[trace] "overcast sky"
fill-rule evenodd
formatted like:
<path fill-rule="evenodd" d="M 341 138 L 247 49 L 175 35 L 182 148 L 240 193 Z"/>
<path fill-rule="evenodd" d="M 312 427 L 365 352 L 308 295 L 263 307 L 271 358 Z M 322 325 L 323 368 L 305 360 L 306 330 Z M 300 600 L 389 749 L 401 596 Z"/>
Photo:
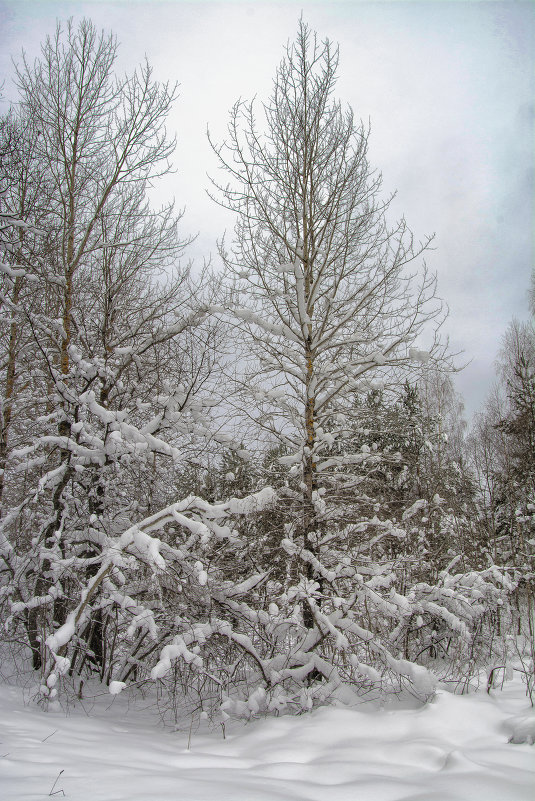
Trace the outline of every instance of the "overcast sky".
<path fill-rule="evenodd" d="M 159 190 L 186 207 L 183 233 L 200 233 L 191 254 L 199 261 L 211 254 L 217 263 L 215 240 L 232 227 L 232 217 L 206 198 L 207 173 L 216 174 L 215 161 L 205 138 L 207 124 L 217 139 L 223 137 L 230 107 L 238 98 L 267 97 L 286 42 L 294 38 L 301 9 L 306 22 L 321 35 L 341 44 L 338 97 L 353 108 L 356 117 L 371 121 L 370 158 L 383 175 L 385 189 L 398 191 L 393 210 L 404 216 L 418 238 L 436 232 L 435 249 L 428 257 L 428 265 L 439 274 L 439 292 L 451 309 L 446 329 L 454 348 L 464 350 L 464 360 L 472 363 L 455 379 L 470 415 L 482 405 L 493 380 L 493 367 L 503 334 L 511 317 L 528 318 L 527 292 L 534 263 L 535 69 L 535 2 L 427 2 L 335 0 L 287 2 L 203 2 L 128 0 L 121 2 L 50 2 L 43 0 L 0 0 L 0 75 L 6 99 L 14 99 L 11 57 L 18 58 L 23 47 L 30 57 L 37 55 L 40 41 L 55 29 L 55 19 L 91 17 L 97 26 L 113 30 L 121 43 L 119 67 L 130 71 L 146 54 L 159 80 L 180 81 L 180 96 L 168 126 L 177 132 L 179 142 L 175 162 L 178 172 Z"/>

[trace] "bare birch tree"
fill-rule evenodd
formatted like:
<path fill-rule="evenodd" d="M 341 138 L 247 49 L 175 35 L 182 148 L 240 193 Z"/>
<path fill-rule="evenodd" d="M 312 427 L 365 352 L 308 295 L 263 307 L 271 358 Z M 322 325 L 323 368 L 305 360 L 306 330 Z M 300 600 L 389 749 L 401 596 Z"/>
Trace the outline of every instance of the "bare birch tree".
<path fill-rule="evenodd" d="M 16 583 L 11 590 L 18 620 L 24 620 L 35 668 L 41 668 L 47 632 L 65 620 L 72 597 L 95 571 L 108 539 L 124 522 L 160 501 L 148 489 L 161 457 L 174 461 L 195 435 L 191 414 L 203 417 L 198 392 L 211 377 L 217 336 L 213 326 L 199 327 L 205 316 L 200 287 L 194 285 L 178 261 L 186 243 L 177 236 L 178 217 L 171 205 L 155 211 L 149 206 L 147 193 L 154 180 L 169 171 L 175 141 L 167 136 L 165 123 L 176 88 L 154 82 L 148 63 L 128 77 L 118 78 L 114 71 L 117 48 L 115 37 L 98 32 L 86 19 L 76 28 L 71 21 L 43 44 L 40 57 L 31 65 L 25 57 L 17 71 L 20 96 L 18 118 L 33 134 L 31 160 L 23 161 L 24 175 L 15 176 L 13 194 L 21 204 L 25 190 L 22 178 L 28 172 L 45 176 L 38 206 L 30 215 L 46 234 L 36 248 L 27 238 L 16 243 L 35 280 L 28 295 L 34 304 L 24 303 L 15 274 L 10 299 L 12 320 L 3 340 L 7 347 L 5 390 L 8 413 L 14 402 L 20 403 L 21 387 L 36 376 L 34 420 L 20 416 L 26 434 L 14 461 L 11 507 L 1 523 L 1 551 Z M 83 636 L 104 675 L 102 644 L 103 613 L 98 607 Z M 16 381 L 12 333 L 30 335 L 31 344 Z M 27 493 L 20 488 L 21 463 L 30 483 Z M 1 444 L 8 441 L 5 415 Z M 186 332 L 188 342 L 177 339 Z"/>
<path fill-rule="evenodd" d="M 258 121 L 255 103 L 238 102 L 231 111 L 227 142 L 213 147 L 229 183 L 214 181 L 216 201 L 237 214 L 233 247 L 221 253 L 232 278 L 236 302 L 230 312 L 247 333 L 255 359 L 245 383 L 255 392 L 258 424 L 289 448 L 292 454 L 286 460 L 300 476 L 302 515 L 300 524 L 307 578 L 323 582 L 317 564 L 317 529 L 330 494 L 339 493 L 341 481 L 352 487 L 348 465 L 362 464 L 363 454 L 344 453 L 353 398 L 366 392 L 378 381 L 402 381 L 402 375 L 417 370 L 423 361 L 443 359 L 444 349 L 435 333 L 444 311 L 435 294 L 435 280 L 423 263 L 419 278 L 414 265 L 428 247 L 431 237 L 417 243 L 403 219 L 392 225 L 389 221 L 389 200 L 382 192 L 381 176 L 372 169 L 368 160 L 369 130 L 333 97 L 339 52 L 329 41 L 321 43 L 301 20 L 296 41 L 288 47 L 275 77 L 272 95 L 260 111 L 264 124 Z M 429 337 L 425 354 L 418 344 L 424 333 Z M 307 626 L 312 623 L 304 605 Z"/>

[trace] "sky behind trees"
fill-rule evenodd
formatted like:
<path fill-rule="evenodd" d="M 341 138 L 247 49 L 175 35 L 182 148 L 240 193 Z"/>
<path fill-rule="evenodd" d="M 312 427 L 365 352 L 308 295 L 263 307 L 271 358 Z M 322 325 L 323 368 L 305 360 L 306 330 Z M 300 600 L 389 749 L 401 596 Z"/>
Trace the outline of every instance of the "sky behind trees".
<path fill-rule="evenodd" d="M 217 163 L 204 135 L 208 124 L 216 142 L 224 137 L 230 107 L 238 98 L 266 100 L 286 42 L 294 38 L 299 15 L 321 36 L 339 43 L 341 55 L 336 96 L 353 108 L 356 119 L 371 120 L 370 159 L 383 174 L 385 192 L 398 191 L 392 210 L 398 216 L 404 215 L 418 239 L 436 231 L 435 250 L 428 255 L 428 266 L 439 273 L 439 293 L 451 307 L 446 329 L 455 350 L 465 350 L 458 362 L 472 362 L 456 379 L 471 414 L 482 404 L 493 379 L 493 364 L 508 322 L 514 316 L 524 319 L 528 316 L 527 292 L 534 261 L 534 188 L 535 6 L 527 2 L 343 2 L 180 2 L 45 2 L 8 0 L 0 3 L 0 76 L 4 83 L 2 112 L 16 96 L 11 58 L 19 59 L 22 47 L 31 62 L 45 36 L 54 31 L 56 19 L 90 17 L 98 27 L 114 30 L 120 42 L 119 67 L 129 71 L 147 55 L 158 80 L 180 81 L 180 97 L 169 122 L 178 135 L 175 173 L 160 192 L 162 202 L 174 194 L 178 205 L 187 207 L 182 233 L 200 233 L 190 253 L 199 264 L 210 255 L 217 266 L 216 239 L 233 225 L 232 215 L 217 207 L 206 195 L 208 172 L 217 178 Z"/>

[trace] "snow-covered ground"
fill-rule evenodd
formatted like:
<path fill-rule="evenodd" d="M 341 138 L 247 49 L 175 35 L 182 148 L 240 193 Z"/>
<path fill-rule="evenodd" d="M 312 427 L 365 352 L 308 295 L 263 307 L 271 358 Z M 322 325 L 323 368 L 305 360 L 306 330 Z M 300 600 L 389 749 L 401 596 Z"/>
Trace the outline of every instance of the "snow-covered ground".
<path fill-rule="evenodd" d="M 227 725 L 226 740 L 220 731 L 193 732 L 188 750 L 188 725 L 174 732 L 158 726 L 151 711 L 129 705 L 127 692 L 117 697 L 101 696 L 97 702 L 70 707 L 67 712 L 45 712 L 25 701 L 21 689 L 0 685 L 0 798 L 4 801 L 35 801 L 49 797 L 79 801 L 340 801 L 525 801 L 535 799 L 535 748 L 528 743 L 514 744 L 507 742 L 515 731 L 530 738 L 535 732 L 535 722 L 521 683 L 506 683 L 503 690 L 458 697 L 441 690 L 429 704 L 415 709 L 357 707 L 349 708 L 324 708 L 296 717 L 284 716 Z"/>

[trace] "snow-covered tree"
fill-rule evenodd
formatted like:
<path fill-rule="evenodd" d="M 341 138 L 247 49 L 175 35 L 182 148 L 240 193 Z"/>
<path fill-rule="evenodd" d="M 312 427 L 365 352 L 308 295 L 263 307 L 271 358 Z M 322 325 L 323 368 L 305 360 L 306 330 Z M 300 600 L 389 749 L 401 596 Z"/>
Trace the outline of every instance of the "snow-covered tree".
<path fill-rule="evenodd" d="M 35 260 L 31 257 L 37 246 L 43 248 L 44 236 L 39 227 L 43 208 L 43 198 L 46 194 L 43 177 L 34 157 L 38 134 L 30 121 L 11 111 L 0 120 L 0 208 L 0 339 L 1 355 L 0 476 L 0 509 L 4 501 L 5 474 L 10 450 L 21 441 L 22 430 L 21 421 L 28 416 L 28 404 L 33 405 L 29 379 L 32 362 L 31 347 L 32 333 L 20 310 L 42 310 L 42 299 L 36 289 Z"/>
<path fill-rule="evenodd" d="M 217 312 L 231 315 L 247 339 L 250 357 L 242 382 L 244 405 L 264 433 L 287 451 L 279 461 L 290 469 L 291 480 L 278 492 L 285 519 L 282 545 L 288 570 L 273 601 L 277 611 L 273 652 L 290 654 L 271 666 L 289 681 L 312 682 L 308 697 L 324 697 L 347 682 L 378 681 L 385 672 L 403 676 L 425 694 L 433 684 L 423 670 L 395 658 L 401 621 L 420 620 L 432 606 L 445 625 L 467 635 L 471 610 L 450 591 L 429 585 L 405 586 L 406 597 L 397 591 L 398 573 L 395 559 L 375 559 L 377 542 L 407 538 L 406 520 L 427 501 L 386 516 L 378 514 L 384 483 L 374 499 L 373 485 L 401 470 L 402 454 L 388 443 L 383 431 L 358 425 L 364 400 L 372 392 L 399 390 L 408 376 L 416 380 L 424 365 L 446 364 L 446 350 L 436 334 L 444 311 L 435 294 L 435 280 L 420 262 L 430 240 L 418 244 L 404 221 L 392 224 L 389 215 L 390 200 L 382 195 L 381 178 L 367 161 L 369 131 L 333 98 L 339 52 L 327 41 L 321 43 L 302 21 L 295 42 L 289 46 L 276 74 L 272 95 L 257 114 L 255 103 L 237 103 L 231 113 L 227 142 L 213 146 L 226 179 L 214 182 L 216 200 L 237 215 L 233 244 L 221 247 L 235 303 Z"/>
<path fill-rule="evenodd" d="M 515 600 L 518 611 L 518 632 L 522 629 L 525 609 L 533 643 L 533 612 L 535 556 L 533 545 L 535 526 L 535 337 L 532 325 L 514 320 L 507 329 L 498 361 L 498 382 L 487 402 L 484 410 L 477 418 L 472 440 L 475 466 L 478 477 L 487 529 L 489 557 L 498 564 L 510 566 L 516 578 L 517 588 Z"/>
<path fill-rule="evenodd" d="M 168 170 L 173 147 L 163 125 L 175 92 L 152 81 L 149 65 L 121 80 L 113 72 L 117 43 L 85 21 L 47 40 L 34 66 L 24 61 L 17 71 L 21 98 L 16 118 L 26 174 L 40 184 L 15 244 L 6 249 L 3 387 L 9 411 L 5 428 L 3 509 L 0 522 L 1 600 L 6 636 L 24 634 L 46 698 L 55 698 L 58 682 L 93 671 L 117 693 L 127 682 L 153 679 L 174 692 L 177 680 L 206 707 L 225 715 L 303 709 L 371 685 L 388 689 L 404 683 L 425 698 L 436 683 L 427 667 L 453 637 L 460 663 L 476 651 L 474 633 L 509 579 L 496 568 L 454 570 L 467 550 L 456 548 L 462 515 L 453 507 L 459 476 L 450 470 L 455 444 L 452 397 L 432 369 L 447 367 L 446 351 L 437 334 L 443 314 L 433 278 L 419 262 L 430 240 L 417 244 L 403 220 L 392 225 L 380 178 L 367 163 L 368 131 L 332 98 L 338 55 L 328 41 L 321 45 L 303 22 L 277 73 L 272 96 L 265 106 L 265 134 L 257 127 L 254 105 L 237 104 L 232 113 L 228 144 L 215 148 L 231 182 L 220 187 L 219 201 L 238 215 L 233 249 L 221 248 L 227 270 L 220 282 L 206 272 L 197 281 L 177 262 L 184 248 L 172 207 L 154 210 L 146 198 L 153 181 Z M 231 366 L 222 327 L 229 319 L 240 347 Z M 230 397 L 218 365 L 240 371 L 237 395 Z M 21 172 L 13 183 L 14 209 L 27 196 Z"/>
<path fill-rule="evenodd" d="M 206 308 L 213 300 L 210 279 L 205 273 L 195 283 L 178 261 L 186 243 L 177 236 L 178 219 L 171 206 L 154 211 L 147 202 L 147 189 L 169 169 L 174 142 L 166 136 L 164 125 L 175 91 L 152 80 L 150 66 L 119 80 L 113 70 L 117 47 L 113 36 L 99 35 L 92 24 L 84 20 L 77 29 L 71 23 L 43 45 L 41 57 L 31 66 L 25 59 L 18 71 L 20 103 L 12 125 L 19 135 L 11 175 L 10 196 L 26 207 L 28 222 L 38 227 L 41 238 L 19 237 L 5 259 L 6 304 L 9 316 L 2 340 L 7 349 L 3 437 L 6 444 L 10 410 L 16 402 L 19 437 L 14 448 L 3 450 L 8 505 L 1 520 L 2 554 L 6 567 L 1 599 L 11 607 L 13 625 L 23 623 L 36 669 L 47 659 L 46 637 L 65 622 L 75 601 L 107 555 L 109 542 L 133 522 L 169 504 L 173 486 L 173 472 L 196 441 L 207 442 L 209 409 L 214 403 L 214 375 L 220 336 L 217 325 L 206 320 Z M 94 598 L 93 616 L 78 635 L 78 650 L 92 659 L 105 679 L 109 669 L 103 651 L 114 605 L 101 595 Z M 41 182 L 34 206 L 30 204 L 26 176 L 38 176 Z M 11 347 L 24 336 L 24 349 Z M 23 411 L 21 404 L 26 395 L 32 400 Z"/>

